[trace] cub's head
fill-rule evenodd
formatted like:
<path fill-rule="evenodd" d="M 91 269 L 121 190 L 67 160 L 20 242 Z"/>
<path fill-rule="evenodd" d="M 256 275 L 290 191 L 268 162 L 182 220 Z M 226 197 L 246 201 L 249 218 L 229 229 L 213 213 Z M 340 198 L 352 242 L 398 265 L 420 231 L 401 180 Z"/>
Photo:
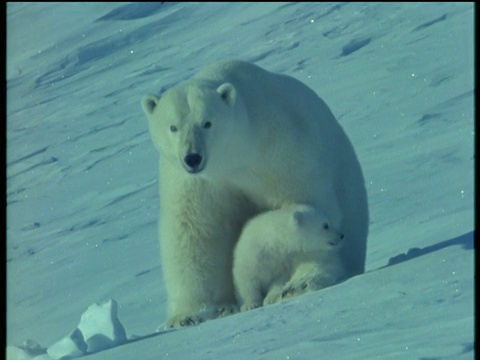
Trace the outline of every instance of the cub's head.
<path fill-rule="evenodd" d="M 316 247 L 323 247 L 327 248 L 338 245 L 345 236 L 338 230 L 333 227 L 325 214 L 321 211 L 312 207 L 304 205 L 297 205 L 291 208 L 291 222 L 296 234 L 304 240 L 307 239 Z"/>
<path fill-rule="evenodd" d="M 235 140 L 239 131 L 238 122 L 244 122 L 243 113 L 239 107 L 239 98 L 235 88 L 230 82 L 215 86 L 209 82 L 197 81 L 189 81 L 170 89 L 159 97 L 152 95 L 146 95 L 142 100 L 142 107 L 148 119 L 150 133 L 154 144 L 161 154 L 162 161 L 169 161 L 175 166 L 177 164 L 190 174 L 210 174 L 214 173 L 234 160 L 233 155 Z"/>

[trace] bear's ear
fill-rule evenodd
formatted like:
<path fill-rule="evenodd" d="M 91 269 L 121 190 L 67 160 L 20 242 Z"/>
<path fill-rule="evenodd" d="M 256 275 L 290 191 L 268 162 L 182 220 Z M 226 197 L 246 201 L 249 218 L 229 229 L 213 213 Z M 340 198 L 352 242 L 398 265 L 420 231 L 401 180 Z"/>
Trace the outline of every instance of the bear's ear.
<path fill-rule="evenodd" d="M 153 95 L 145 95 L 142 100 L 141 103 L 143 109 L 147 116 L 152 114 L 159 100 L 160 99 Z"/>
<path fill-rule="evenodd" d="M 219 93 L 221 97 L 227 104 L 231 106 L 234 105 L 236 98 L 236 90 L 234 86 L 230 83 L 224 83 L 217 88 L 217 92 Z"/>
<path fill-rule="evenodd" d="M 303 212 L 299 211 L 294 211 L 292 215 L 292 221 L 293 225 L 297 227 L 302 225 L 304 221 L 305 217 Z"/>

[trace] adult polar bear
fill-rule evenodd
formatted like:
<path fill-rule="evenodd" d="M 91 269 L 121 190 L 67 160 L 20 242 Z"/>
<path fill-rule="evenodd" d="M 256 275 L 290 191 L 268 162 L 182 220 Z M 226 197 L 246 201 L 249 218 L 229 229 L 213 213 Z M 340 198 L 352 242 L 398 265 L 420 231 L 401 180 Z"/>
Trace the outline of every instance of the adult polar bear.
<path fill-rule="evenodd" d="M 232 253 L 243 226 L 247 220 L 264 211 L 276 209 L 295 203 L 317 207 L 323 210 L 333 226 L 345 235 L 344 246 L 330 261 L 338 268 L 328 280 L 323 273 L 321 263 L 305 264 L 307 271 L 292 284 L 288 284 L 289 293 L 294 295 L 331 285 L 364 271 L 368 225 L 367 197 L 362 171 L 351 143 L 327 106 L 309 87 L 291 77 L 272 73 L 244 61 L 222 61 L 208 66 L 190 79 L 168 90 L 159 97 L 147 94 L 141 102 L 148 119 L 151 137 L 160 154 L 159 171 L 160 211 L 159 231 L 164 279 L 168 297 L 168 315 L 167 326 L 181 326 L 193 324 L 233 311 L 236 307 L 232 278 Z"/>

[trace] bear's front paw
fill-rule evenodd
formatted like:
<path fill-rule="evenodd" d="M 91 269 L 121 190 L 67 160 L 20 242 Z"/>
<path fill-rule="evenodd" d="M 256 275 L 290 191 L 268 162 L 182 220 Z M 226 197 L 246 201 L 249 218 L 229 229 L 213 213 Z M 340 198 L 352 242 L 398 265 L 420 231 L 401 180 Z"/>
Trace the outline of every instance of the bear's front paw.
<path fill-rule="evenodd" d="M 183 327 L 197 325 L 204 321 L 204 319 L 200 317 L 196 316 L 192 317 L 190 316 L 180 320 L 179 324 Z"/>
<path fill-rule="evenodd" d="M 197 325 L 205 321 L 205 320 L 202 316 L 198 315 L 191 315 L 187 316 L 180 316 L 174 317 L 168 320 L 166 328 L 175 328 L 191 326 Z"/>
<path fill-rule="evenodd" d="M 243 312 L 255 309 L 260 307 L 261 305 L 255 302 L 251 302 L 253 303 L 247 303 L 243 304 L 240 308 L 240 311 Z"/>
<path fill-rule="evenodd" d="M 280 283 L 272 286 L 263 300 L 263 306 L 274 304 L 278 303 L 278 302 L 282 301 L 282 291 L 284 287 L 284 284 Z"/>
<path fill-rule="evenodd" d="M 218 307 L 217 311 L 217 315 L 213 317 L 223 317 L 231 315 L 239 312 L 239 309 L 237 305 L 233 304 L 226 304 L 228 305 L 223 305 Z"/>
<path fill-rule="evenodd" d="M 281 289 L 271 289 L 265 298 L 263 302 L 263 304 L 264 306 L 277 303 L 281 301 L 282 299 L 282 293 Z"/>

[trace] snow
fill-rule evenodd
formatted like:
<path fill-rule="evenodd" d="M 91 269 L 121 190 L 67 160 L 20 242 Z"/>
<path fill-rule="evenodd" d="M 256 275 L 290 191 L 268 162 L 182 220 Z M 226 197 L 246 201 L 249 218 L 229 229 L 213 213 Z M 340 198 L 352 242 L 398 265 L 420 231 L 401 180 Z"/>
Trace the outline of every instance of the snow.
<path fill-rule="evenodd" d="M 90 305 L 114 299 L 129 342 L 88 356 L 92 359 L 248 359 L 314 359 L 322 355 L 342 359 L 374 358 L 391 359 L 474 359 L 474 56 L 474 3 L 7 3 L 7 358 L 49 358 L 41 351 L 67 338 Z M 187 78 L 208 63 L 231 57 L 251 61 L 267 69 L 291 75 L 309 85 L 327 102 L 354 144 L 366 178 L 371 218 L 366 273 L 330 288 L 308 294 L 283 303 L 208 322 L 195 327 L 158 334 L 154 331 L 165 319 L 166 295 L 162 281 L 157 238 L 158 196 L 156 183 L 158 155 L 151 142 L 139 101 L 145 93 L 157 93 Z M 91 332 L 106 330 L 104 324 Z"/>

